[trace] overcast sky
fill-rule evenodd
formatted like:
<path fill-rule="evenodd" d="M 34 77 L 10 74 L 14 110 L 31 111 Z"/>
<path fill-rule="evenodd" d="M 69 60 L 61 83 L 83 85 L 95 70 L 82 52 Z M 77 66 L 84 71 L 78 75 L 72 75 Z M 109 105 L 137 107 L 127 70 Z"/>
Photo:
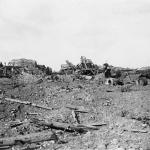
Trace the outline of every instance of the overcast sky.
<path fill-rule="evenodd" d="M 150 0 L 0 0 L 0 61 L 7 62 L 14 58 L 27 58 L 36 60 L 40 63 L 50 66 L 56 70 L 59 69 L 61 64 L 65 64 L 66 58 L 75 64 L 79 62 L 82 55 L 93 60 L 93 62 L 100 65 L 106 62 L 116 66 L 131 67 L 138 67 L 150 65 Z"/>

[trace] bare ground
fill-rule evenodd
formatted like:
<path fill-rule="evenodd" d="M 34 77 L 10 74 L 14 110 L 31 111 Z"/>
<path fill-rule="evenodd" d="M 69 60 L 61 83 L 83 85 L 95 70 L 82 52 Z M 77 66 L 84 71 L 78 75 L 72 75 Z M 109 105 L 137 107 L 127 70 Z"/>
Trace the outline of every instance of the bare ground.
<path fill-rule="evenodd" d="M 75 80 L 74 82 L 70 76 L 63 76 L 63 81 L 59 81 L 53 82 L 49 79 L 43 78 L 42 82 L 35 82 L 35 77 L 33 82 L 32 78 L 24 84 L 20 84 L 14 88 L 12 80 L 5 79 L 1 79 L 0 86 L 2 90 L 5 90 L 5 97 L 8 97 L 25 101 L 29 101 L 38 104 L 52 108 L 51 111 L 18 104 L 2 100 L 0 106 L 0 137 L 7 137 L 16 136 L 22 134 L 27 134 L 36 132 L 44 129 L 27 123 L 21 126 L 13 128 L 10 128 L 10 121 L 17 120 L 28 122 L 28 119 L 38 118 L 47 121 L 51 120 L 54 121 L 71 124 L 78 124 L 72 115 L 72 111 L 65 106 L 71 106 L 76 107 L 88 111 L 88 113 L 79 113 L 79 119 L 81 124 L 92 124 L 90 123 L 99 124 L 106 123 L 106 126 L 100 126 L 98 131 L 89 131 L 85 134 L 73 133 L 68 133 L 64 131 L 54 130 L 58 138 L 58 141 L 47 141 L 39 143 L 27 145 L 21 145 L 13 146 L 13 150 L 22 149 L 36 149 L 47 150 L 54 149 L 67 150 L 71 149 L 76 150 L 82 149 L 83 150 L 106 150 L 104 149 L 113 150 L 123 150 L 127 149 L 142 150 L 150 150 L 150 85 L 144 87 L 138 86 L 127 87 L 127 91 L 122 92 L 122 86 L 108 86 L 99 84 L 96 80 Z M 13 110 L 17 110 L 15 114 Z M 34 113 L 36 114 L 29 115 L 29 114 Z"/>

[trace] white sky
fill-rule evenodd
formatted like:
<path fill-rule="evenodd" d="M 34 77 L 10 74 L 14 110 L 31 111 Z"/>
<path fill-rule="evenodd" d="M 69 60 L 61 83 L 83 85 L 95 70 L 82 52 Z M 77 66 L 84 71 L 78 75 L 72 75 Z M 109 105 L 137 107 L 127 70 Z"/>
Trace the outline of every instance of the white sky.
<path fill-rule="evenodd" d="M 138 67 L 150 65 L 150 0 L 0 0 L 0 61 L 7 62 L 14 58 L 26 58 L 38 60 L 38 63 L 45 64 L 56 70 L 60 68 L 60 65 L 65 63 L 65 60 L 67 59 L 75 64 L 79 63 L 81 54 L 82 55 L 92 59 L 94 63 L 96 63 L 100 65 L 106 62 L 116 66 L 129 67 Z"/>

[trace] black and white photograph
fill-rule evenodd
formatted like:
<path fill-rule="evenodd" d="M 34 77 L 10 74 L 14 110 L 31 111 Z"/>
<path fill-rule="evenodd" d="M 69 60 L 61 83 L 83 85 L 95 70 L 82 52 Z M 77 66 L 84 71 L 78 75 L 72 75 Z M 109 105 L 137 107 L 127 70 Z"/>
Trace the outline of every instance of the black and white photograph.
<path fill-rule="evenodd" d="M 150 0 L 0 0 L 0 150 L 150 150 Z"/>

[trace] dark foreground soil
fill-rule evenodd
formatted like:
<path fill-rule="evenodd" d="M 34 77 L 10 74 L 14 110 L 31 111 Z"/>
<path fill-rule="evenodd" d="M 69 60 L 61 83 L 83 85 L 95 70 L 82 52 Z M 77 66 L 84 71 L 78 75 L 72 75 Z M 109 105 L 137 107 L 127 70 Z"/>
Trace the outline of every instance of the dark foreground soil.
<path fill-rule="evenodd" d="M 105 123 L 107 124 L 103 126 L 99 126 L 99 130 L 94 131 L 90 130 L 84 134 L 80 134 L 75 132 L 69 133 L 65 131 L 52 130 L 59 139 L 51 141 L 47 141 L 31 144 L 19 144 L 8 148 L 13 150 L 28 149 L 49 150 L 53 149 L 68 150 L 107 150 L 150 150 L 150 85 L 144 86 L 137 86 L 135 85 L 131 87 L 111 86 L 100 84 L 95 80 L 74 80 L 69 76 L 62 76 L 63 80 L 54 82 L 47 78 L 43 78 L 42 80 L 38 80 L 38 78 L 33 78 L 29 76 L 29 80 L 18 80 L 18 86 L 14 87 L 13 81 L 10 79 L 0 79 L 0 88 L 5 91 L 5 97 L 7 97 L 24 101 L 29 101 L 44 106 L 52 108 L 51 110 L 45 110 L 26 105 L 6 101 L 3 97 L 1 100 L 0 107 L 0 138 L 22 135 L 33 133 L 44 130 L 42 127 L 38 127 L 33 124 L 28 123 L 28 120 L 35 119 L 39 119 L 47 121 L 53 121 L 71 124 L 77 124 L 77 123 L 72 114 L 72 110 L 66 106 L 76 107 L 83 110 L 87 110 L 89 113 L 79 113 L 79 118 L 80 124 L 95 124 L 99 125 Z M 10 123 L 17 120 L 26 122 L 24 124 L 10 129 Z M 124 88 L 128 90 L 121 90 Z"/>

